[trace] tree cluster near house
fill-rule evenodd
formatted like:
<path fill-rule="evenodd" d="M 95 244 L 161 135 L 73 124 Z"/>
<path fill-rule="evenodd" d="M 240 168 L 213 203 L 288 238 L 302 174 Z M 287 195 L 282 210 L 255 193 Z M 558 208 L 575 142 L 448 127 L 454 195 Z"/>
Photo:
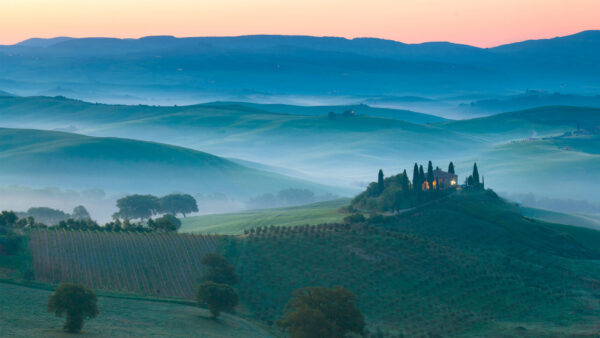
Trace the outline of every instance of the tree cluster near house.
<path fill-rule="evenodd" d="M 372 182 L 365 191 L 354 198 L 351 204 L 351 209 L 358 210 L 384 212 L 397 212 L 401 210 L 410 208 L 445 196 L 453 192 L 458 186 L 458 177 L 455 172 L 455 167 L 452 161 L 449 163 L 447 172 L 437 167 L 434 168 L 433 163 L 429 160 L 426 171 L 423 166 L 417 163 L 414 164 L 412 175 L 412 182 L 409 178 L 406 169 L 401 173 L 389 177 L 385 177 L 383 171 L 379 170 L 377 178 L 377 182 Z M 479 182 L 479 174 L 475 163 L 473 174 L 467 180 L 471 183 L 466 183 L 465 187 L 476 189 L 483 189 L 483 183 Z"/>

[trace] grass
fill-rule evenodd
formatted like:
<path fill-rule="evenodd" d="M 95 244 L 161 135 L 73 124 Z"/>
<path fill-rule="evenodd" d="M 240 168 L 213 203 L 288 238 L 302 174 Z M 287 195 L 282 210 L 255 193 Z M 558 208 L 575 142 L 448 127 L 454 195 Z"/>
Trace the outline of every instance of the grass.
<path fill-rule="evenodd" d="M 222 315 L 217 321 L 211 319 L 208 311 L 197 307 L 168 303 L 100 296 L 98 300 L 99 315 L 95 319 L 87 320 L 82 332 L 82 336 L 99 337 L 147 337 L 152 336 L 187 337 L 191 336 L 200 337 L 269 337 L 270 335 L 258 326 L 242 318 L 226 314 Z M 46 303 L 51 291 L 35 289 L 0 282 L 0 336 L 5 337 L 13 336 L 30 337 L 40 336 L 51 337 L 69 337 L 74 336 L 61 330 L 65 318 L 57 318 L 45 311 Z"/>
<path fill-rule="evenodd" d="M 295 226 L 308 224 L 313 225 L 325 223 L 331 223 L 340 222 L 347 214 L 339 213 L 338 209 L 349 204 L 350 199 L 339 199 L 331 201 L 323 202 L 302 206 L 284 208 L 266 209 L 223 214 L 189 217 L 182 219 L 182 225 L 180 232 L 198 233 L 207 234 L 223 234 L 230 235 L 243 234 L 244 230 L 256 227 L 273 225 L 282 226 Z"/>

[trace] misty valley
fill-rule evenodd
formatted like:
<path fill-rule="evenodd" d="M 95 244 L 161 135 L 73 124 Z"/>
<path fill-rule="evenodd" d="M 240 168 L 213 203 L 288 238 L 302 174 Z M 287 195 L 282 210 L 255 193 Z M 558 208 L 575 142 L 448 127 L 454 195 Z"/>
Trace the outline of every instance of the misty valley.
<path fill-rule="evenodd" d="M 153 36 L 136 39 L 76 38 L 31 39 L 0 49 L 0 337 L 52 336 L 287 337 L 594 337 L 600 335 L 600 55 L 600 31 L 585 31 L 566 37 L 524 41 L 487 48 L 441 42 L 410 44 L 381 39 L 270 35 L 183 38 Z"/>

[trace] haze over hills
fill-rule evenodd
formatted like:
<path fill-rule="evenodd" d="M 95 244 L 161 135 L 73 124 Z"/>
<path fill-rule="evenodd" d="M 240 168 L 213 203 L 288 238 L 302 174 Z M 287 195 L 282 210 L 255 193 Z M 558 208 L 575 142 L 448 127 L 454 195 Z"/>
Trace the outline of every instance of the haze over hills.
<path fill-rule="evenodd" d="M 410 44 L 372 38 L 348 39 L 329 37 L 259 35 L 255 36 L 180 38 L 157 36 L 138 39 L 89 38 L 75 39 L 32 40 L 11 46 L 0 46 L 0 88 L 22 95 L 46 94 L 63 95 L 95 101 L 141 103 L 148 102 L 186 104 L 219 100 L 275 102 L 301 97 L 306 102 L 322 102 L 335 100 L 339 103 L 356 102 L 356 98 L 415 95 L 428 97 L 471 94 L 507 94 L 532 88 L 581 94 L 596 94 L 600 88 L 596 79 L 600 76 L 598 45 L 600 41 L 600 31 L 588 31 L 553 39 L 529 41 L 487 49 L 442 42 Z"/>
<path fill-rule="evenodd" d="M 599 160 L 591 147 L 585 147 L 591 137 L 569 137 L 570 146 L 556 146 L 557 141 L 517 142 L 530 138 L 554 137 L 586 127 L 600 125 L 600 109 L 576 107 L 544 107 L 500 114 L 484 118 L 423 124 L 363 115 L 353 116 L 336 115 L 332 118 L 327 115 L 332 107 L 323 108 L 269 105 L 224 103 L 177 107 L 132 106 L 95 104 L 61 98 L 35 97 L 27 98 L 14 97 L 0 99 L 0 117 L 5 127 L 57 129 L 95 136 L 129 138 L 160 142 L 205 151 L 220 156 L 254 162 L 237 162 L 243 165 L 327 184 L 357 189 L 371 181 L 381 167 L 387 175 L 412 168 L 414 162 L 425 163 L 430 159 L 443 168 L 453 160 L 462 181 L 476 160 L 491 185 L 502 192 L 534 193 L 539 196 L 577 199 L 583 196 L 600 202 L 598 182 L 571 175 L 565 166 L 573 166 L 587 172 L 593 172 Z M 305 112 L 322 115 L 294 115 Z M 545 184 L 546 180 L 553 180 L 553 185 Z M 282 114 L 289 109 L 292 114 Z"/>
<path fill-rule="evenodd" d="M 129 193 L 148 193 L 159 195 L 175 192 L 198 194 L 222 193 L 241 202 L 251 197 L 266 193 L 276 193 L 281 190 L 291 188 L 309 189 L 316 193 L 340 193 L 348 190 L 325 186 L 269 172 L 248 168 L 228 160 L 206 153 L 189 149 L 157 143 L 115 138 L 99 138 L 61 132 L 34 130 L 0 128 L 0 158 L 2 165 L 0 172 L 0 186 L 17 185 L 36 187 L 55 187 L 78 190 L 101 189 L 110 195 Z M 90 209 L 94 211 L 94 205 L 89 205 Z"/>

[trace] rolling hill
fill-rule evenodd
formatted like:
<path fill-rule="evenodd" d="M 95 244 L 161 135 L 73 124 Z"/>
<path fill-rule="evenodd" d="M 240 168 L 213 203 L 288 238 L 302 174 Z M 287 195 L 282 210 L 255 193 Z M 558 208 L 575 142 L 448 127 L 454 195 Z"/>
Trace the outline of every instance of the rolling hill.
<path fill-rule="evenodd" d="M 480 164 L 485 176 L 486 184 L 499 190 L 516 193 L 543 192 L 545 197 L 573 199 L 584 199 L 595 202 L 600 201 L 600 184 L 596 178 L 600 162 L 600 142 L 600 135 L 576 136 L 542 138 L 509 142 L 496 145 L 489 150 L 472 157 L 467 161 L 458 164 L 464 166 L 475 160 Z"/>
<path fill-rule="evenodd" d="M 401 120 L 413 123 L 422 124 L 441 122 L 446 120 L 445 118 L 433 115 L 420 113 L 408 110 L 373 107 L 365 104 L 349 105 L 308 106 L 300 105 L 274 104 L 262 104 L 242 102 L 212 102 L 205 105 L 222 105 L 226 106 L 231 105 L 237 105 L 254 108 L 259 110 L 276 113 L 302 115 L 324 116 L 331 112 L 340 115 L 347 111 L 351 111 L 358 115 L 366 115 L 370 116 Z"/>
<path fill-rule="evenodd" d="M 261 110 L 259 106 L 249 106 L 241 104 L 228 104 L 160 107 L 93 104 L 62 98 L 34 97 L 0 99 L 0 117 L 6 127 L 70 130 L 87 135 L 132 138 L 166 143 L 201 150 L 224 157 L 242 159 L 277 167 L 290 168 L 305 175 L 320 178 L 320 183 L 338 185 L 357 186 L 366 176 L 382 167 L 397 169 L 411 165 L 414 160 L 424 161 L 435 157 L 445 162 L 453 158 L 451 153 L 467 154 L 483 145 L 477 139 L 439 128 L 435 125 L 426 125 L 397 120 L 360 115 L 351 117 L 337 116 L 332 119 L 327 116 L 327 112 L 319 116 L 283 114 Z"/>
<path fill-rule="evenodd" d="M 591 335 L 599 329 L 596 319 L 600 311 L 597 301 L 600 276 L 598 265 L 600 258 L 600 231 L 548 223 L 524 218 L 516 206 L 506 203 L 491 191 L 481 192 L 465 192 L 396 216 L 361 223 L 306 226 L 272 226 L 255 228 L 244 236 L 221 236 L 220 249 L 234 264 L 241 279 L 236 288 L 249 315 L 270 326 L 278 318 L 292 291 L 301 287 L 342 285 L 356 294 L 358 305 L 365 317 L 371 333 L 379 329 L 392 335 L 420 336 L 453 335 L 542 336 Z M 144 234 L 129 233 L 121 234 L 40 230 L 38 238 L 54 243 L 53 237 L 71 238 L 67 247 L 59 246 L 55 254 L 45 257 L 40 245 L 31 245 L 32 255 L 47 260 L 46 266 L 59 266 L 75 252 L 86 252 L 86 271 L 81 280 L 103 280 L 102 266 L 121 266 L 122 252 L 116 249 L 111 257 L 88 247 L 98 245 L 110 251 L 119 236 L 149 252 L 156 252 L 156 258 L 181 262 L 168 265 L 175 268 L 189 269 L 189 248 L 175 255 L 151 245 Z M 142 269 L 134 269 L 125 279 L 145 278 Z M 178 290 L 180 283 L 171 283 L 162 287 L 161 295 L 169 287 Z M 169 246 L 169 240 L 182 234 L 160 239 L 161 246 Z M 103 284 L 108 289 L 116 287 L 115 283 Z"/>
<path fill-rule="evenodd" d="M 310 189 L 316 192 L 321 192 L 333 190 L 320 185 L 276 174 L 245 167 L 213 155 L 185 148 L 156 143 L 116 138 L 99 138 L 61 132 L 0 128 L 0 158 L 2 165 L 0 172 L 0 183 L 7 185 L 17 184 L 31 186 L 59 186 L 63 188 L 79 189 L 100 188 L 113 193 L 146 193 L 161 194 L 177 191 L 192 193 L 205 193 L 220 192 L 236 198 L 245 198 L 267 192 L 276 192 L 282 189 L 293 187 Z"/>

